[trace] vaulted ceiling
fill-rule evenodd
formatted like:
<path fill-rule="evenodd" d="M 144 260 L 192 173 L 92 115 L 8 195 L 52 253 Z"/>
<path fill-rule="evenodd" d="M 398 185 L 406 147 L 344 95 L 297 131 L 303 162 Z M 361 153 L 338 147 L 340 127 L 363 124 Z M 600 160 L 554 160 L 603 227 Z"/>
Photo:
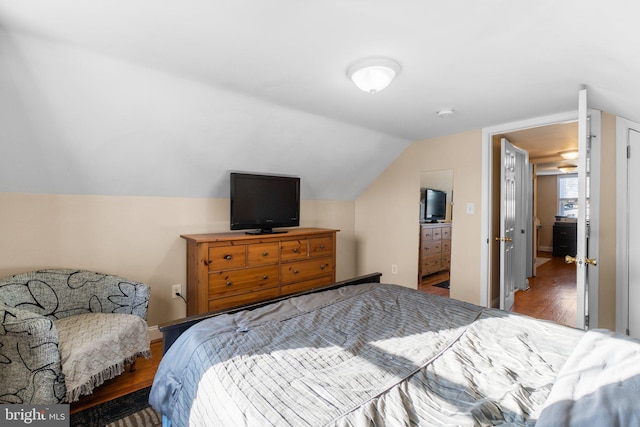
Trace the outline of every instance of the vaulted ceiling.
<path fill-rule="evenodd" d="M 228 173 L 231 169 L 301 175 L 303 198 L 353 200 L 413 141 L 576 109 L 578 88 L 585 84 L 589 91 L 589 106 L 640 122 L 640 58 L 637 54 L 640 38 L 635 20 L 640 6 L 626 0 L 516 1 L 349 0 L 312 2 L 296 0 L 99 0 L 0 0 L 0 121 L 1 125 L 0 190 L 51 193 L 226 197 Z M 402 69 L 388 89 L 373 95 L 358 90 L 346 77 L 346 68 L 356 60 L 376 56 L 393 57 Z M 443 120 L 435 112 L 451 107 L 456 114 Z"/>

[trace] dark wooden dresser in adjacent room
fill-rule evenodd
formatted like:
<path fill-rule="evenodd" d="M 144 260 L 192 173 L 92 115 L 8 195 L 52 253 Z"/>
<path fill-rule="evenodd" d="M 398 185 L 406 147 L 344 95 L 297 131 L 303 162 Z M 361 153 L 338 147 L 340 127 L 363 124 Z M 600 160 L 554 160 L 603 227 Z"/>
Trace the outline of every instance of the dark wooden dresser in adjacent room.
<path fill-rule="evenodd" d="M 575 256 L 577 249 L 577 222 L 555 222 L 553 228 L 553 256 L 567 256 L 565 255 Z"/>

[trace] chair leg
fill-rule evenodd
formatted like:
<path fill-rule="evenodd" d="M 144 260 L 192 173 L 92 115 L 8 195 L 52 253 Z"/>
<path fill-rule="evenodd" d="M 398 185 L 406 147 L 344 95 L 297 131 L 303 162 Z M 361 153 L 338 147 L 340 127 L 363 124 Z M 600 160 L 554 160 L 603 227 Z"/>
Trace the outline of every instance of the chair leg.
<path fill-rule="evenodd" d="M 129 370 L 131 372 L 135 372 L 136 368 L 135 366 L 136 364 L 136 360 L 134 360 L 131 364 Z"/>

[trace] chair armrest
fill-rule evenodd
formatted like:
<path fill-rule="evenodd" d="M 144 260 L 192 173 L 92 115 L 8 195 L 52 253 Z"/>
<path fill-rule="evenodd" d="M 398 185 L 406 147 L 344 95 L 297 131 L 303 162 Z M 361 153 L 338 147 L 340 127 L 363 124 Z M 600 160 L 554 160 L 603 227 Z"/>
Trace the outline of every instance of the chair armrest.
<path fill-rule="evenodd" d="M 138 316 L 147 321 L 147 313 L 150 294 L 150 289 L 148 285 L 138 282 L 130 281 L 113 276 L 108 276 L 109 280 L 113 277 L 120 281 L 111 284 L 106 288 L 110 293 L 108 297 L 109 301 L 117 306 L 113 311 L 116 313 L 133 314 Z"/>
<path fill-rule="evenodd" d="M 0 363 L 2 367 L 0 371 L 0 403 L 12 403 L 49 404 L 62 402 L 66 392 L 61 366 L 57 332 L 53 321 L 30 311 L 8 306 L 0 301 Z"/>

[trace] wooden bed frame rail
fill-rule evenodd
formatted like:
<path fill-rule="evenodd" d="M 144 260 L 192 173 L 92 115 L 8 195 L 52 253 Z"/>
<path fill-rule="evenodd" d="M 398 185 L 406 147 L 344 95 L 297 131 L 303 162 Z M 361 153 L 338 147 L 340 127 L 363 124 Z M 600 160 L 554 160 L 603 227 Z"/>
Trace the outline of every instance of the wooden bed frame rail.
<path fill-rule="evenodd" d="M 350 279 L 292 294 L 277 297 L 259 302 L 230 309 L 220 310 L 198 315 L 191 316 L 173 321 L 160 324 L 158 327 L 163 336 L 163 355 L 167 351 L 179 336 L 188 328 L 202 320 L 219 315 L 235 313 L 240 311 L 253 309 L 284 300 L 297 296 L 310 294 L 351 285 L 370 283 L 380 283 L 381 273 L 377 272 L 360 276 Z"/>

